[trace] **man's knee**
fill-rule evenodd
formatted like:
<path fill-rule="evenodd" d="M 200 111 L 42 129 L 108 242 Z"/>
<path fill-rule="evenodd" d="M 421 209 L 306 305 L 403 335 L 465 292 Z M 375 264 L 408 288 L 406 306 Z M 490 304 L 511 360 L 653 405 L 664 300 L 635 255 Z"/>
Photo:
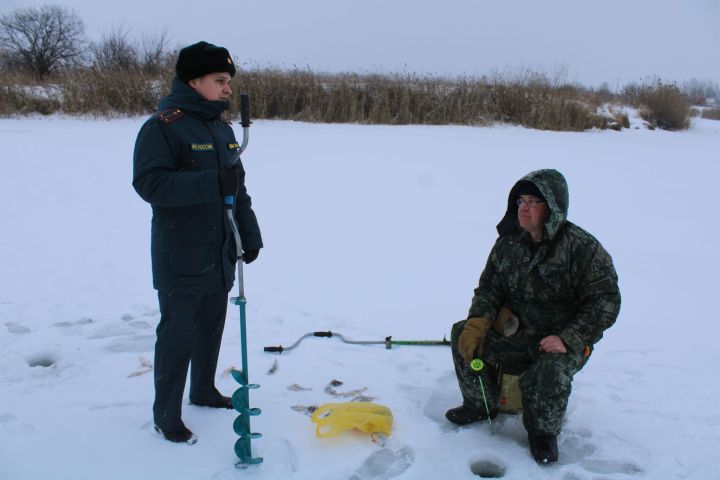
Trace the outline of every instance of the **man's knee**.
<path fill-rule="evenodd" d="M 458 338 L 462 332 L 467 321 L 468 320 L 462 320 L 453 324 L 451 331 L 451 347 L 453 351 L 457 351 L 457 346 Z"/>
<path fill-rule="evenodd" d="M 522 375 L 520 379 L 520 385 L 525 400 L 526 396 L 529 401 L 533 398 L 537 399 L 548 398 L 566 398 L 570 393 L 572 381 L 574 375 L 578 369 L 577 363 L 566 354 L 542 354 L 537 361 L 532 364 Z"/>

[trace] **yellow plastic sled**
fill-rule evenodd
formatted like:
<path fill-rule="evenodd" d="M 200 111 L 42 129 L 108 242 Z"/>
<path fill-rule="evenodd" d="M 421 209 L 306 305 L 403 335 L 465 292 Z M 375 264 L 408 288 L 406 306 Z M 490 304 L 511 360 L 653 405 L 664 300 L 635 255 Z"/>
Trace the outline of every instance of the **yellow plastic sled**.
<path fill-rule="evenodd" d="M 327 403 L 320 406 L 311 416 L 311 420 L 317 424 L 316 433 L 319 437 L 330 437 L 335 436 L 347 430 L 356 429 L 368 434 L 381 433 L 390 436 L 393 418 L 390 408 L 369 402 L 346 402 L 344 403 Z"/>

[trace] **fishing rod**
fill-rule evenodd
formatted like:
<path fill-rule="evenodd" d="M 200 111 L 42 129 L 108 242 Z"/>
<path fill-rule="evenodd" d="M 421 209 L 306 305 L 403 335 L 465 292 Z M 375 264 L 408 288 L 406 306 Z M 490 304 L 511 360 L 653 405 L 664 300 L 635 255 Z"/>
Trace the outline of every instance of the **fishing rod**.
<path fill-rule="evenodd" d="M 291 350 L 298 346 L 304 339 L 311 337 L 331 338 L 336 337 L 340 339 L 343 343 L 359 345 L 385 345 L 385 349 L 391 349 L 393 345 L 422 346 L 450 346 L 450 342 L 444 336 L 442 340 L 393 340 L 391 335 L 384 338 L 386 340 L 351 340 L 338 333 L 335 332 L 329 331 L 319 331 L 308 333 L 302 336 L 291 345 L 287 347 L 280 346 L 268 346 L 264 347 L 264 352 L 271 352 L 280 353 Z"/>

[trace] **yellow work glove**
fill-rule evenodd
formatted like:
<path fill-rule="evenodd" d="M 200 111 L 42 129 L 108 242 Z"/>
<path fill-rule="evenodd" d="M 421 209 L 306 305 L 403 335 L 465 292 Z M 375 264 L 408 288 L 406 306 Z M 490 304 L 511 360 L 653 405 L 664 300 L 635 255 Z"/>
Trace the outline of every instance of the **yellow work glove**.
<path fill-rule="evenodd" d="M 491 321 L 485 318 L 479 317 L 474 317 L 468 319 L 464 326 L 463 330 L 458 338 L 458 350 L 465 360 L 469 363 L 473 359 L 481 355 L 484 342 L 485 336 L 491 325 Z"/>

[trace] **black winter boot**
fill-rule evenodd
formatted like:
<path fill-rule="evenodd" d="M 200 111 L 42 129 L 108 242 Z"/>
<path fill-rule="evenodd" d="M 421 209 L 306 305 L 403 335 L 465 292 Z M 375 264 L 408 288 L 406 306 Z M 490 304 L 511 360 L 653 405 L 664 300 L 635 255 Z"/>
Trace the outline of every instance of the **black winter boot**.
<path fill-rule="evenodd" d="M 559 456 L 557 442 L 557 437 L 554 435 L 536 435 L 528 433 L 528 437 L 531 453 L 536 462 L 542 464 L 553 463 L 558 461 Z"/>
<path fill-rule="evenodd" d="M 190 404 L 198 406 L 203 406 L 212 408 L 216 408 L 233 409 L 232 401 L 230 397 L 222 396 L 211 401 L 197 401 L 191 399 Z"/>
<path fill-rule="evenodd" d="M 468 405 L 464 404 L 461 406 L 448 410 L 445 415 L 448 420 L 458 425 L 466 425 L 477 421 L 486 420 L 488 417 L 487 412 L 480 410 Z M 490 411 L 490 418 L 493 419 L 497 416 L 497 411 Z"/>
<path fill-rule="evenodd" d="M 175 443 L 186 443 L 191 445 L 196 443 L 197 439 L 193 433 L 187 427 L 183 426 L 180 430 L 176 431 L 165 431 L 156 425 L 155 426 L 155 431 L 163 435 L 165 439 Z"/>

